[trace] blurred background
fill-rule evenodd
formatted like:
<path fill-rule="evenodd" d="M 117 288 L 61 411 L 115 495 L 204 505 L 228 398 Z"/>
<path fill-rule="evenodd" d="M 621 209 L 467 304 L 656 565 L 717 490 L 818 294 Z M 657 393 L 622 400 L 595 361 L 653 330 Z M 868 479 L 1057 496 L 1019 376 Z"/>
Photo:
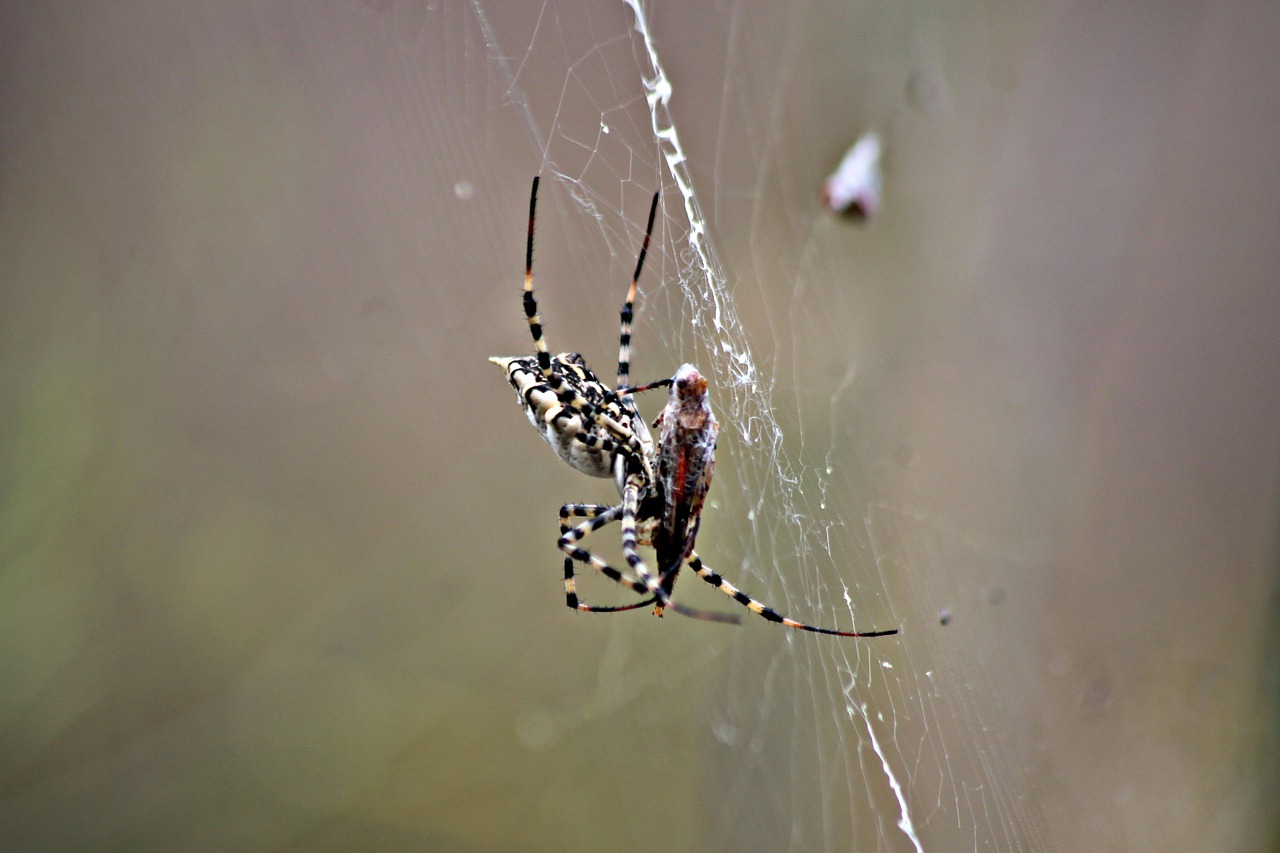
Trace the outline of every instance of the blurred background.
<path fill-rule="evenodd" d="M 0 846 L 6 850 L 1277 850 L 1277 473 L 1280 455 L 1280 6 L 1250 2 L 652 3 L 645 32 L 622 2 L 124 3 L 0 3 Z M 616 354 L 617 317 L 654 189 L 665 198 L 639 302 L 634 379 L 650 381 L 690 359 L 707 371 L 724 433 L 698 549 L 710 565 L 793 617 L 844 629 L 902 628 L 900 637 L 856 641 L 792 633 L 752 618 L 735 628 L 640 612 L 594 616 L 565 608 L 555 522 L 561 502 L 613 500 L 612 486 L 562 466 L 531 429 L 489 356 L 532 351 L 519 303 L 530 177 L 540 173 L 537 288 L 552 350 L 580 350 L 607 380 Z M 885 142 L 883 213 L 860 226 L 823 211 L 818 190 L 855 138 L 874 128 Z M 668 111 L 646 98 L 654 50 L 673 89 Z M 733 605 L 690 576 L 676 590 L 693 607 Z M 579 583 L 588 602 L 623 603 L 625 594 L 595 576 Z M 670 165 L 669 119 L 687 161 Z"/>

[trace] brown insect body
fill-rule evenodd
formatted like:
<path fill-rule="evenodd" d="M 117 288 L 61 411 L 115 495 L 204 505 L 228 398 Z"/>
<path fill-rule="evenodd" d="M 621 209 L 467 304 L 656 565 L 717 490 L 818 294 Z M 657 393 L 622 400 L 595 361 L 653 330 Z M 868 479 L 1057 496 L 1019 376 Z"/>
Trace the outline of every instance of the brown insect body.
<path fill-rule="evenodd" d="M 674 585 L 679 568 L 693 553 L 703 505 L 713 477 L 718 424 L 709 404 L 706 379 L 691 365 L 685 364 L 678 369 L 671 382 L 669 401 L 652 425 L 661 434 L 657 446 L 656 475 L 663 506 L 652 539 L 664 589 L 669 593 Z"/>

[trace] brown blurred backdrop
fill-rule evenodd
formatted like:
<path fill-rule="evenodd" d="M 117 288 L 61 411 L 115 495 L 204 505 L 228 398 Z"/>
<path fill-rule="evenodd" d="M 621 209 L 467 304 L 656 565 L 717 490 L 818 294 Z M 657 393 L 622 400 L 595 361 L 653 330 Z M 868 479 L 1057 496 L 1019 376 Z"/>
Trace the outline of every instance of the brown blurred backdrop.
<path fill-rule="evenodd" d="M 1280 451 L 1280 6 L 1255 2 L 655 4 L 649 19 L 676 92 L 671 107 L 732 293 L 798 463 L 828 477 L 839 546 L 829 586 L 797 596 L 788 564 L 753 567 L 750 588 L 820 622 L 848 624 L 839 584 L 865 587 L 859 624 L 901 624 L 901 639 L 841 647 L 752 622 L 733 630 L 672 618 L 579 616 L 563 607 L 554 513 L 564 500 L 609 500 L 608 483 L 583 481 L 542 447 L 486 356 L 529 349 L 518 301 L 528 178 L 544 172 L 537 271 L 553 348 L 581 348 L 606 373 L 647 194 L 661 184 L 667 204 L 637 329 L 643 378 L 715 347 L 685 324 L 676 195 L 650 135 L 632 14 L 620 3 L 0 3 L 0 848 L 17 850 L 912 850 L 874 745 L 845 695 L 865 701 L 927 850 L 1252 850 L 1276 843 L 1276 475 Z M 769 468 L 729 431 L 701 551 L 733 578 L 757 488 L 764 513 L 778 514 Z M 823 215 L 817 187 L 855 137 L 872 126 L 886 138 L 884 216 L 861 229 Z"/>

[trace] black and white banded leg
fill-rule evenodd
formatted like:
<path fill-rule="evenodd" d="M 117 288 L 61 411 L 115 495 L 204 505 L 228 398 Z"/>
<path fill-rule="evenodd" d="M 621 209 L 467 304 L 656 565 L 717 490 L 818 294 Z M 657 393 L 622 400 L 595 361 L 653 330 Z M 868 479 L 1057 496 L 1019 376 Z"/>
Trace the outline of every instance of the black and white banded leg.
<path fill-rule="evenodd" d="M 686 561 L 692 570 L 705 581 L 721 591 L 738 603 L 769 621 L 799 630 L 829 635 L 847 637 L 877 637 L 898 634 L 898 629 L 863 632 L 842 631 L 814 626 L 791 619 L 747 595 L 710 568 L 706 567 L 694 551 Z M 658 590 L 659 598 L 662 590 Z"/>
<path fill-rule="evenodd" d="M 736 614 L 709 612 L 693 609 L 672 600 L 669 592 L 680 569 L 680 564 L 673 566 L 658 578 L 653 575 L 638 552 L 637 512 L 638 506 L 638 490 L 633 483 L 628 483 L 623 494 L 621 522 L 621 545 L 624 557 L 629 567 L 643 583 L 645 590 L 656 598 L 655 614 L 661 616 L 664 609 L 670 609 L 687 617 L 708 621 L 739 625 L 741 620 Z"/>
<path fill-rule="evenodd" d="M 567 504 L 561 507 L 561 535 L 558 546 L 566 553 L 565 568 L 566 603 L 570 608 L 587 612 L 619 612 L 657 604 L 657 594 L 652 594 L 636 604 L 613 607 L 588 606 L 577 596 L 576 581 L 572 565 L 574 561 L 587 564 L 617 583 L 643 596 L 650 592 L 645 583 L 626 575 L 578 544 L 587 536 L 612 523 L 623 520 L 624 505 L 612 506 L 585 504 Z M 659 615 L 667 607 L 685 616 L 699 620 L 733 624 L 742 622 L 736 614 L 701 611 L 668 600 L 667 605 L 659 605 L 655 611 Z M 647 567 L 633 546 L 630 555 L 626 557 L 628 564 L 652 579 Z M 568 521 L 569 517 L 580 517 L 588 519 L 584 523 L 570 527 Z M 623 533 L 623 550 L 627 553 L 627 536 Z M 669 573 L 673 582 L 678 566 Z M 668 577 L 664 576 L 658 584 L 668 583 Z"/>
<path fill-rule="evenodd" d="M 578 595 L 573 565 L 575 561 L 588 564 L 609 579 L 642 595 L 648 592 L 646 586 L 640 581 L 626 576 L 603 560 L 577 544 L 587 536 L 616 521 L 621 517 L 623 507 L 594 504 L 565 504 L 560 509 L 560 527 L 561 535 L 557 545 L 567 554 L 564 561 L 564 583 L 566 604 L 569 608 L 586 612 L 618 612 L 636 609 L 653 604 L 657 598 L 652 596 L 635 604 L 617 606 L 596 606 L 585 604 Z M 570 525 L 569 518 L 582 518 L 587 520 L 575 526 Z"/>

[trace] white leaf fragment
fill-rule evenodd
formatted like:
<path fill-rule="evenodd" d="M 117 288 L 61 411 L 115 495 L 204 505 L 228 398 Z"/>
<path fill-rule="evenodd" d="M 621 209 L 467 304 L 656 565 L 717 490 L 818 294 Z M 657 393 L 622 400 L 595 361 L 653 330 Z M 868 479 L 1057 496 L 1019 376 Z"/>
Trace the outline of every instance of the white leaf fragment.
<path fill-rule="evenodd" d="M 822 193 L 823 202 L 833 212 L 858 219 L 869 219 L 876 215 L 880 207 L 883 181 L 880 163 L 882 150 L 879 136 L 874 131 L 865 134 L 848 150 L 837 169 L 824 183 Z"/>

